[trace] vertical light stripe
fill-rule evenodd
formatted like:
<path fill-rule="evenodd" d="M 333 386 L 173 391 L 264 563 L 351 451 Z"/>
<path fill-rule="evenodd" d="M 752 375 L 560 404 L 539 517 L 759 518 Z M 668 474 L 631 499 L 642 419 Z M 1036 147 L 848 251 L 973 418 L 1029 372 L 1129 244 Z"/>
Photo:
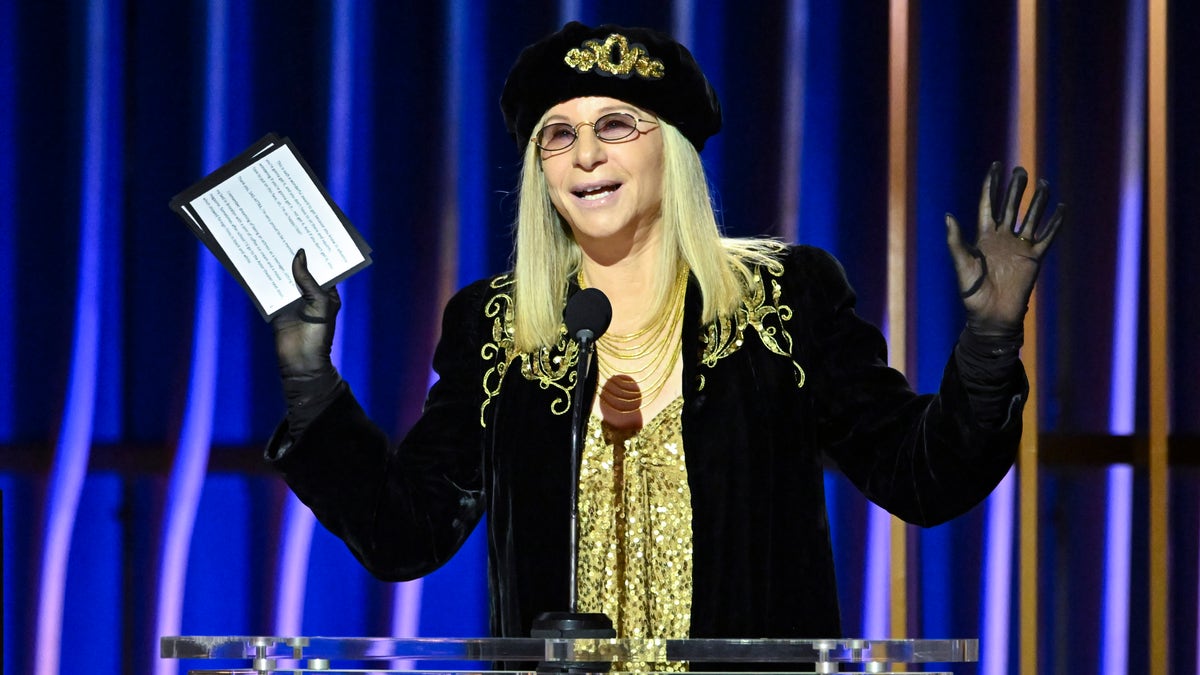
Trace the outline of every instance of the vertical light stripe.
<path fill-rule="evenodd" d="M 168 486 L 165 508 L 157 608 L 156 637 L 180 634 L 187 565 L 191 539 L 205 474 L 212 430 L 218 348 L 219 315 L 218 310 L 221 267 L 218 261 L 201 248 L 198 273 L 197 306 L 194 324 L 192 371 L 188 394 L 188 403 Z M 177 673 L 177 661 L 158 659 L 156 651 L 156 672 L 162 675 Z"/>
<path fill-rule="evenodd" d="M 1039 502 L 1038 438 L 1039 430 L 1037 296 L 1036 290 L 1030 300 L 1024 327 L 1025 338 L 1021 356 L 1029 376 L 1029 395 L 1023 413 L 1023 430 L 1018 459 L 1020 525 L 1020 674 L 1025 675 L 1038 675 L 1039 623 L 1038 572 Z M 1039 130 L 1037 112 L 1038 71 L 1037 60 L 1039 37 L 1037 0 L 1019 0 L 1017 22 L 1017 51 L 1018 69 L 1017 97 L 1018 103 L 1018 141 L 1022 163 L 1035 174 L 1040 166 L 1038 152 Z"/>
<path fill-rule="evenodd" d="M 912 117 L 913 73 L 919 66 L 915 62 L 915 35 L 912 24 L 916 19 L 916 9 L 906 0 L 891 0 L 889 12 L 889 76 L 888 155 L 889 169 L 888 192 L 887 300 L 889 357 L 892 366 L 903 372 L 912 372 L 914 364 L 909 362 L 908 317 L 914 308 L 908 306 L 909 266 L 913 258 L 909 249 L 914 204 L 912 183 L 915 121 Z M 891 522 L 890 576 L 891 580 L 888 601 L 890 617 L 890 637 L 899 638 L 908 636 L 908 526 L 897 518 Z M 878 597 L 868 597 L 867 602 L 880 602 Z"/>
<path fill-rule="evenodd" d="M 310 510 L 293 493 L 289 492 L 286 498 L 282 525 L 278 576 L 279 580 L 273 634 L 280 636 L 301 636 L 312 537 L 316 519 Z"/>
<path fill-rule="evenodd" d="M 1100 661 L 1104 675 L 1121 675 L 1128 672 L 1130 567 L 1132 523 L 1133 471 L 1131 466 L 1119 464 L 1109 467 L 1107 474 L 1107 490 L 1103 612 L 1103 619 Z"/>
<path fill-rule="evenodd" d="M 454 2 L 446 5 L 446 43 L 450 47 L 447 51 L 444 97 L 445 121 L 444 133 L 444 171 L 441 181 L 442 197 L 439 250 L 439 275 L 437 291 L 438 305 L 442 307 L 456 289 L 458 274 L 460 203 L 460 186 L 458 178 L 463 117 L 461 89 L 467 85 L 460 80 L 462 68 L 461 64 L 466 48 L 463 34 L 465 30 L 462 3 Z"/>
<path fill-rule="evenodd" d="M 862 636 L 868 639 L 885 639 L 891 637 L 891 630 L 889 624 L 889 586 L 890 524 L 893 517 L 882 508 L 870 503 L 868 507 L 868 522 L 867 533 L 868 539 L 864 597 L 864 606 Z"/>
<path fill-rule="evenodd" d="M 1143 165 L 1145 110 L 1145 0 L 1129 0 L 1126 45 L 1120 179 L 1116 282 L 1114 292 L 1116 300 L 1114 315 L 1109 431 L 1117 436 L 1134 433 L 1137 381 L 1138 315 L 1140 287 L 1143 210 Z"/>
<path fill-rule="evenodd" d="M 913 145 L 912 140 L 914 125 L 910 115 L 912 107 L 912 71 L 919 66 L 911 61 L 914 54 L 910 22 L 914 19 L 908 0 L 890 0 L 889 49 L 888 179 L 887 318 L 887 335 L 891 365 L 902 371 L 908 370 L 908 296 L 910 257 L 908 247 L 913 207 L 912 190 Z"/>
<path fill-rule="evenodd" d="M 559 0 L 558 4 L 559 14 L 559 23 L 564 24 L 572 20 L 579 21 L 583 21 L 582 10 L 583 0 Z"/>
<path fill-rule="evenodd" d="M 804 76 L 807 64 L 806 51 L 808 23 L 808 0 L 788 0 L 786 12 L 787 23 L 784 48 L 784 66 L 780 138 L 781 142 L 778 229 L 778 235 L 788 242 L 796 242 L 798 238 L 800 211 L 800 199 L 804 118 Z"/>
<path fill-rule="evenodd" d="M 679 0 L 672 4 L 672 35 L 679 43 L 688 46 L 691 50 L 695 37 L 695 9 L 693 0 Z"/>
<path fill-rule="evenodd" d="M 456 48 L 450 65 L 453 69 L 452 85 L 457 133 L 455 141 L 456 171 L 453 179 L 458 185 L 455 227 L 457 231 L 455 251 L 457 256 L 455 286 L 462 287 L 484 275 L 487 250 L 486 204 L 493 198 L 488 194 L 485 168 L 489 165 L 487 135 L 492 127 L 483 123 L 494 115 L 494 100 L 484 98 L 484 89 L 476 84 L 485 77 L 484 56 L 488 51 L 487 33 L 477 17 L 481 8 L 470 2 L 456 2 L 451 9 L 453 38 Z"/>
<path fill-rule="evenodd" d="M 110 105 L 107 55 L 116 45 L 110 45 L 109 3 L 97 0 L 88 5 L 86 33 L 83 144 L 79 233 L 79 260 L 72 358 L 65 407 L 48 488 L 38 604 L 35 655 L 37 675 L 57 675 L 61 656 L 64 596 L 71 539 L 89 459 L 95 404 L 100 332 L 99 290 L 101 278 L 103 227 L 119 227 L 119 223 L 104 223 L 105 200 L 116 188 L 107 184 L 106 162 L 110 161 L 109 136 L 108 115 L 121 114 Z"/>
<path fill-rule="evenodd" d="M 1136 400 L 1137 336 L 1141 241 L 1143 214 L 1142 188 L 1143 180 L 1146 5 L 1144 0 L 1129 0 L 1127 12 L 1121 164 L 1116 278 L 1109 430 L 1114 435 L 1133 434 Z M 1108 468 L 1103 616 L 1100 662 L 1105 675 L 1119 675 L 1127 672 L 1129 661 L 1129 622 L 1131 543 L 1133 510 L 1133 471 L 1130 465 L 1118 465 Z"/>
<path fill-rule="evenodd" d="M 1149 0 L 1148 37 L 1148 185 L 1148 205 L 1149 429 L 1149 613 L 1150 657 L 1147 672 L 1169 673 L 1169 528 L 1168 438 L 1171 422 L 1171 368 L 1168 337 L 1170 333 L 1168 229 L 1169 182 L 1168 69 L 1168 0 Z"/>
<path fill-rule="evenodd" d="M 1037 397 L 1033 393 L 1036 360 L 1031 354 L 1032 340 L 1027 326 L 1034 321 L 1031 317 L 1027 322 L 1025 346 L 1022 351 L 1030 379 L 1030 395 L 1023 414 L 1024 428 L 1018 460 L 1020 554 L 1019 558 L 1020 632 L 1021 675 L 1038 675 L 1039 649 L 1039 539 L 1040 534 L 1039 515 L 1039 482 L 1037 423 L 1030 418 L 1037 418 Z M 1029 316 L 1035 316 L 1036 292 L 1029 305 Z"/>
<path fill-rule="evenodd" d="M 355 41 L 354 5 L 347 3 L 335 3 L 330 6 L 331 47 L 329 81 L 328 132 L 328 163 L 326 172 L 329 190 L 336 203 L 348 204 L 352 196 L 351 166 L 353 161 L 352 130 L 355 120 L 355 109 L 353 96 L 355 67 L 353 46 Z"/>
<path fill-rule="evenodd" d="M 423 579 L 417 579 L 395 585 L 396 605 L 399 609 L 394 615 L 390 634 L 400 637 L 414 636 L 418 634 L 421 591 Z"/>
<path fill-rule="evenodd" d="M 221 264 L 201 245 L 197 245 L 197 292 L 193 334 L 193 348 L 187 404 L 167 490 L 156 613 L 156 637 L 180 634 L 187 567 L 191 539 L 206 470 L 212 435 L 219 345 Z M 204 172 L 218 168 L 224 158 L 226 139 L 225 117 L 227 113 L 227 73 L 230 42 L 228 33 L 229 9 L 225 0 L 207 0 L 207 33 Z M 159 659 L 156 648 L 153 658 L 157 675 L 172 675 L 178 672 L 178 660 Z"/>
<path fill-rule="evenodd" d="M 420 578 L 406 582 L 393 585 L 393 612 L 390 635 L 401 638 L 406 637 L 417 637 L 420 633 L 420 617 L 423 586 L 423 579 Z M 395 670 L 410 671 L 416 668 L 417 664 L 414 660 L 395 660 L 390 667 Z"/>
<path fill-rule="evenodd" d="M 1011 603 L 1011 567 L 1013 550 L 1015 477 L 1015 470 L 1010 470 L 987 501 L 986 537 L 983 581 L 984 587 L 981 652 L 980 658 L 982 675 L 1004 675 L 1008 674 Z"/>
<path fill-rule="evenodd" d="M 374 63 L 377 54 L 375 27 L 378 23 L 375 0 L 358 0 L 351 3 L 330 3 L 330 10 L 334 12 L 332 41 L 335 52 L 331 59 L 329 119 L 329 165 L 326 172 L 333 197 L 351 217 L 360 232 L 368 241 L 372 240 L 375 214 L 374 165 L 376 159 L 374 106 L 376 86 Z M 343 301 L 337 329 L 334 362 L 345 379 L 353 384 L 356 397 L 364 409 L 373 410 L 372 375 L 376 370 L 371 358 L 372 335 L 370 330 L 377 313 L 373 312 L 372 274 L 364 274 L 339 285 Z M 387 29 L 382 29 L 385 40 L 393 33 Z"/>
<path fill-rule="evenodd" d="M 981 671 L 983 675 L 1005 675 L 1009 674 L 1010 632 L 1012 605 L 1012 559 L 1016 525 L 1015 516 L 1020 486 L 1018 477 L 1020 469 L 1010 471 L 988 501 L 988 523 L 986 532 L 984 587 L 981 652 Z M 1011 65 L 1009 91 L 1007 165 L 1012 166 L 1021 164 L 1021 136 L 1020 61 L 1014 57 Z M 1020 26 L 1014 28 L 1013 45 L 1017 43 L 1016 32 Z"/>
<path fill-rule="evenodd" d="M 870 639 L 885 639 L 891 636 L 889 621 L 891 535 L 891 515 L 873 503 L 868 501 L 867 535 L 868 543 L 866 554 L 863 597 L 862 601 L 863 621 L 862 637 Z M 886 336 L 891 335 L 890 312 L 885 311 L 881 327 L 882 333 Z"/>
<path fill-rule="evenodd" d="M 352 172 L 354 158 L 353 131 L 356 120 L 353 93 L 356 85 L 354 49 L 355 39 L 354 3 L 332 3 L 329 7 L 331 14 L 331 45 L 329 78 L 328 133 L 328 161 L 325 174 L 329 191 L 334 201 L 344 207 L 350 204 L 354 198 Z M 343 349 L 343 339 L 349 327 L 343 319 L 335 333 L 331 356 L 334 365 L 340 368 Z M 343 307 L 347 299 L 347 290 L 344 283 L 339 291 L 343 296 Z"/>
<path fill-rule="evenodd" d="M 689 49 L 702 68 L 707 79 L 719 98 L 730 96 L 730 90 L 725 88 L 726 56 L 726 31 L 722 19 L 727 8 L 724 0 L 708 0 L 698 5 L 695 0 L 682 0 L 673 4 L 672 15 L 672 25 L 673 37 Z M 707 139 L 701 158 L 710 189 L 712 201 L 720 224 L 722 219 L 721 196 L 721 187 L 723 183 L 725 134 L 719 133 Z M 725 125 L 730 124 L 726 114 Z"/>

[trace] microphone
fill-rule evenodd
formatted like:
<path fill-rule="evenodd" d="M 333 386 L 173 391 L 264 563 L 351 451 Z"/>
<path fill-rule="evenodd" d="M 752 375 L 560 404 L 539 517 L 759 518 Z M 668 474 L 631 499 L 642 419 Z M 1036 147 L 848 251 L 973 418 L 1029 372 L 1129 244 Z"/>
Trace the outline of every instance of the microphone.
<path fill-rule="evenodd" d="M 601 290 L 587 287 L 578 291 L 569 298 L 564 309 L 564 321 L 569 337 L 578 343 L 575 381 L 572 394 L 572 410 L 569 501 L 570 516 L 569 549 L 569 608 L 567 612 L 543 612 L 534 619 L 532 637 L 555 638 L 616 638 L 611 619 L 602 613 L 579 613 L 577 597 L 578 539 L 578 485 L 585 430 L 585 410 L 590 410 L 592 401 L 584 399 L 595 343 L 606 331 L 611 321 L 612 313 L 611 303 Z M 581 673 L 608 670 L 609 663 L 592 663 L 562 662 L 540 664 L 537 670 L 542 673 Z"/>
<path fill-rule="evenodd" d="M 603 292 L 595 288 L 586 288 L 580 290 L 569 298 L 564 309 L 564 320 L 569 336 L 583 344 L 599 339 L 607 329 L 611 321 L 612 313 L 611 303 Z"/>
<path fill-rule="evenodd" d="M 570 527 L 569 612 L 577 613 L 578 514 L 578 485 L 585 430 L 585 410 L 590 410 L 592 402 L 583 400 L 595 343 L 607 329 L 611 321 L 612 310 L 610 301 L 603 292 L 595 288 L 586 288 L 580 290 L 569 298 L 564 309 L 564 319 L 569 337 L 578 341 L 579 349 L 576 365 L 576 377 L 572 399 L 572 409 L 570 473 Z"/>

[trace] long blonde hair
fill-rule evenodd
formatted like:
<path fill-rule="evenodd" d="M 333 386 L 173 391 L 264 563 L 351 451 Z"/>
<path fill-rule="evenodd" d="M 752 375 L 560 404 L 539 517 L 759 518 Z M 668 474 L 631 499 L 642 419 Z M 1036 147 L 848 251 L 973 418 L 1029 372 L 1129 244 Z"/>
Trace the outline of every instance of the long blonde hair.
<path fill-rule="evenodd" d="M 726 238 L 721 235 L 711 203 L 707 179 L 695 147 L 674 127 L 660 118 L 664 159 L 661 245 L 652 295 L 656 307 L 665 307 L 679 264 L 686 264 L 698 282 L 703 296 L 702 320 L 707 323 L 732 314 L 741 303 L 746 282 L 756 266 L 770 264 L 783 251 L 783 245 L 776 240 Z M 514 293 L 514 339 L 517 350 L 526 354 L 556 344 L 560 337 L 561 315 L 569 280 L 579 271 L 582 255 L 568 225 L 552 205 L 535 143 L 528 143 L 524 155 L 518 195 L 518 207 L 513 257 Z"/>

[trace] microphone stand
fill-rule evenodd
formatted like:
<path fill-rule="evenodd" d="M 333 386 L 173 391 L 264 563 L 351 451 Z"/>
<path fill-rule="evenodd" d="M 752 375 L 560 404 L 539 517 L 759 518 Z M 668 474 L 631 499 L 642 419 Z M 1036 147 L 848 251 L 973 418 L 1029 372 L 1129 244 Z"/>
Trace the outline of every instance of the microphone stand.
<path fill-rule="evenodd" d="M 583 328 L 578 331 L 579 356 L 576 365 L 576 393 L 572 402 L 572 429 L 570 465 L 569 582 L 569 608 L 567 612 L 543 612 L 534 619 L 531 636 L 537 638 L 615 638 L 616 634 L 611 619 L 602 613 L 578 613 L 577 579 L 579 527 L 578 522 L 578 489 L 581 459 L 586 429 L 584 422 L 584 411 L 590 403 L 583 400 L 592 360 L 595 335 L 591 329 Z M 536 669 L 540 673 L 564 673 L 573 675 L 581 673 L 609 671 L 611 664 L 591 662 L 541 662 Z"/>

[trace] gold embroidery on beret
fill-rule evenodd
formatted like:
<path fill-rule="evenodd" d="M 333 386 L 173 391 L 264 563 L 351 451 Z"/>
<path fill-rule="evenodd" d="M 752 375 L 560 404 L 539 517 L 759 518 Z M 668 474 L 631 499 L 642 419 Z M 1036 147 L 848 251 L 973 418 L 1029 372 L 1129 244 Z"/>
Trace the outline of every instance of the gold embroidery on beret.
<path fill-rule="evenodd" d="M 657 80 L 664 76 L 665 70 L 661 60 L 651 58 L 643 45 L 635 43 L 631 46 L 625 36 L 614 33 L 602 42 L 594 39 L 584 41 L 581 47 L 570 49 L 564 59 L 565 63 L 581 73 L 594 69 L 601 75 L 614 75 L 627 79 L 632 72 L 645 79 Z"/>

